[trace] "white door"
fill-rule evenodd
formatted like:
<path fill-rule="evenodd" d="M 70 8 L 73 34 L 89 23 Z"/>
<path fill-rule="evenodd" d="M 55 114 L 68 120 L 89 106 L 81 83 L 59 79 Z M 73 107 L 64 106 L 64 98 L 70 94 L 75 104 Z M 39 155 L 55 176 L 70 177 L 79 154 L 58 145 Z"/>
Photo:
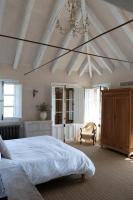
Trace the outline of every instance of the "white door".
<path fill-rule="evenodd" d="M 56 138 L 66 141 L 69 141 L 76 140 L 77 136 L 77 130 L 76 125 L 77 125 L 79 129 L 79 124 L 83 123 L 84 117 L 84 89 L 80 88 L 69 87 L 65 85 L 63 86 L 53 86 L 52 89 L 52 110 L 53 134 Z"/>

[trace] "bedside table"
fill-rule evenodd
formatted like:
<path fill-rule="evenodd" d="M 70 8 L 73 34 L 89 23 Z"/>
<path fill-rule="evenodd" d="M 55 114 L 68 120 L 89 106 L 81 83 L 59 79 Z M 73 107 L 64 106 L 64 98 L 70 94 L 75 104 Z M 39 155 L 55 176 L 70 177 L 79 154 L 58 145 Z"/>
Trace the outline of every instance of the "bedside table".
<path fill-rule="evenodd" d="M 8 198 L 6 194 L 5 189 L 3 184 L 1 174 L 0 176 L 0 200 L 8 200 Z"/>

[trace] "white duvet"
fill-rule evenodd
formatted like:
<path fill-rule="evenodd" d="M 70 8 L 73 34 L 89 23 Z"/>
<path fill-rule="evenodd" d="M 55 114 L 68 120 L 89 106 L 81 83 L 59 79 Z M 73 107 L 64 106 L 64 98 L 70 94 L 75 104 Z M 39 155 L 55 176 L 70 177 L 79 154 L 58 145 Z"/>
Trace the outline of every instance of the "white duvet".
<path fill-rule="evenodd" d="M 50 136 L 36 136 L 38 137 L 34 137 L 19 139 L 5 141 L 6 144 L 11 154 L 12 159 L 15 161 L 19 162 L 28 176 L 30 180 L 33 184 L 38 184 L 43 183 L 58 177 L 65 176 L 73 174 L 81 174 L 86 173 L 90 176 L 94 175 L 95 171 L 95 167 L 92 161 L 82 152 Z"/>

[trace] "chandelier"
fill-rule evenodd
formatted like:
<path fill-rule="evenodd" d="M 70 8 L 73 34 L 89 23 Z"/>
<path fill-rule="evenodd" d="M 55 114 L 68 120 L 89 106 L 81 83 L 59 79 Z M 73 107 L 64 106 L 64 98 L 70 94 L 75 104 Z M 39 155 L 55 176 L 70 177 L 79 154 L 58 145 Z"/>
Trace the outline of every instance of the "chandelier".
<path fill-rule="evenodd" d="M 64 34 L 69 31 L 71 31 L 73 35 L 73 36 L 77 36 L 79 34 L 83 34 L 88 33 L 88 29 L 90 24 L 88 18 L 88 17 L 84 9 L 85 9 L 85 6 L 83 6 L 81 1 L 83 1 L 84 0 L 66 0 L 65 2 L 65 6 L 68 17 L 68 18 L 64 23 L 59 19 L 57 19 L 56 28 L 57 29 L 58 29 L 60 33 Z M 84 1 L 85 4 L 85 0 Z"/>

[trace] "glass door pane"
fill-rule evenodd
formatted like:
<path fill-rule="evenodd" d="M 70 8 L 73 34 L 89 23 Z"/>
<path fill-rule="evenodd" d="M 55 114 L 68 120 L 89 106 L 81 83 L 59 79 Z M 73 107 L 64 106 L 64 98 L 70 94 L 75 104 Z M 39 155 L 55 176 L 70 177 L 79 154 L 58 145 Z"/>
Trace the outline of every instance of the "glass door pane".
<path fill-rule="evenodd" d="M 62 112 L 62 105 L 63 107 L 62 102 L 63 104 L 62 100 L 57 100 L 56 98 L 56 112 Z"/>
<path fill-rule="evenodd" d="M 55 124 L 62 124 L 62 113 L 56 113 L 55 118 Z"/>
<path fill-rule="evenodd" d="M 57 88 L 59 87 L 55 88 L 55 95 L 56 99 L 62 99 L 63 97 L 63 88 Z"/>
<path fill-rule="evenodd" d="M 62 87 L 58 87 L 56 88 L 55 89 L 55 124 L 62 124 L 63 122 L 63 88 Z"/>
<path fill-rule="evenodd" d="M 66 88 L 66 123 L 73 123 L 74 119 L 74 89 L 72 88 Z"/>

